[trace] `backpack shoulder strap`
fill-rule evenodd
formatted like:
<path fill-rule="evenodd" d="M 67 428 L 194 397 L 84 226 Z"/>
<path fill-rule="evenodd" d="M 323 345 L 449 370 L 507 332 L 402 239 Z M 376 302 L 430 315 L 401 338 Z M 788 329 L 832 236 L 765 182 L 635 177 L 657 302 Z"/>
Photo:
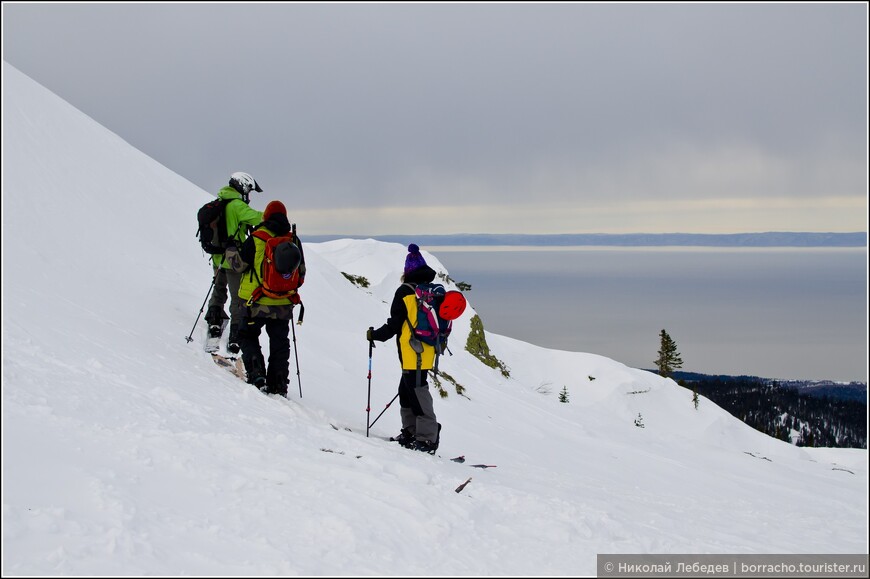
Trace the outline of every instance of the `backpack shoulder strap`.
<path fill-rule="evenodd" d="M 267 241 L 274 236 L 270 235 L 268 232 L 263 229 L 259 228 L 259 225 L 258 228 L 254 230 L 251 234 L 252 236 L 257 238 L 263 241 Z"/>
<path fill-rule="evenodd" d="M 257 289 L 261 289 L 262 282 L 254 264 L 256 252 L 256 248 L 254 251 L 253 258 L 251 262 L 251 266 L 249 269 L 250 275 L 249 279 L 253 281 L 256 277 L 257 284 L 257 288 L 255 289 L 251 298 L 246 305 L 250 305 L 260 297 L 257 294 Z M 259 239 L 265 243 L 272 237 L 269 233 L 262 228 L 262 223 L 251 232 L 250 237 Z"/>

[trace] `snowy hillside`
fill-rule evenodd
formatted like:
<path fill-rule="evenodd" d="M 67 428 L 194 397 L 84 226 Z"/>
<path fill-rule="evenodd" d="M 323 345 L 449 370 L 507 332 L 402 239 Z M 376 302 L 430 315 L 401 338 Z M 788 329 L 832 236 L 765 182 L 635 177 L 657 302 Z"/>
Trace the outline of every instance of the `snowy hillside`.
<path fill-rule="evenodd" d="M 211 195 L 164 168 L 4 63 L 3 231 L 2 538 L 4 575 L 593 575 L 598 553 L 867 553 L 867 451 L 798 448 L 757 433 L 704 399 L 696 411 L 689 393 L 672 382 L 594 354 L 553 351 L 487 332 L 489 348 L 511 369 L 509 379 L 464 351 L 475 299 L 459 321 L 441 367 L 466 389 L 434 402 L 443 429 L 440 458 L 405 450 L 382 439 L 399 431 L 398 403 L 392 406 L 365 438 L 368 358 L 365 329 L 383 323 L 405 259 L 405 246 L 365 239 L 306 244 L 305 322 L 295 330 L 303 397 L 299 397 L 292 355 L 289 401 L 263 395 L 214 364 L 201 347 L 202 321 L 191 344 L 185 342 L 209 287 L 212 272 L 194 237 L 194 214 Z M 400 373 L 394 344 L 377 344 L 372 361 L 372 419 L 394 397 Z M 268 177 L 256 175 L 266 193 L 253 195 L 252 206 L 262 210 L 270 199 Z M 485 471 L 445 460 L 463 453 L 469 462 L 498 465 Z M 367 278 L 370 288 L 355 287 L 341 272 Z M 436 256 L 422 249 L 429 266 L 446 273 Z M 563 386 L 570 393 L 568 404 L 557 401 Z M 459 494 L 453 491 L 471 476 L 473 480 Z"/>

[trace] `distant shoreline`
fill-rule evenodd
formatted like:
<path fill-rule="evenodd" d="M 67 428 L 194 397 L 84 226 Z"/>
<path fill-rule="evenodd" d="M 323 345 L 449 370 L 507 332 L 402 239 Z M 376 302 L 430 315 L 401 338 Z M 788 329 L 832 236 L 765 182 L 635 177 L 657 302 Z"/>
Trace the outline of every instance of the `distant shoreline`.
<path fill-rule="evenodd" d="M 762 233 L 717 234 L 686 234 L 682 233 L 660 234 L 460 234 L 434 235 L 374 235 L 370 236 L 333 234 L 329 235 L 308 235 L 302 237 L 308 242 L 322 242 L 340 239 L 367 239 L 404 244 L 412 242 L 422 246 L 484 246 L 568 247 L 587 246 L 630 247 L 747 247 L 764 248 L 783 247 L 804 248 L 821 247 L 854 248 L 867 247 L 867 232 L 837 233 L 784 232 L 766 232 Z"/>

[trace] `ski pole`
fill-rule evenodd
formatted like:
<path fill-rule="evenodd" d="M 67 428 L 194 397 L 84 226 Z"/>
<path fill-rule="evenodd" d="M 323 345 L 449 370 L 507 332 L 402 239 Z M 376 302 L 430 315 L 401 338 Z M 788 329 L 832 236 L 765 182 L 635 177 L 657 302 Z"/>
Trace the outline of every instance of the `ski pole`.
<path fill-rule="evenodd" d="M 211 293 L 213 288 L 214 288 L 219 271 L 224 262 L 225 254 L 222 257 L 220 264 L 215 270 L 210 287 L 207 293 L 204 301 L 200 309 L 196 319 L 190 333 L 186 338 L 186 342 L 189 343 L 193 341 L 192 336 L 199 319 L 203 312 L 206 304 Z"/>
<path fill-rule="evenodd" d="M 372 367 L 372 359 L 374 343 L 371 339 L 369 342 L 368 372 L 367 379 L 368 377 L 368 389 L 366 413 L 367 413 L 367 424 L 366 437 L 369 437 L 370 421 L 370 407 L 371 389 Z M 373 327 L 369 327 L 369 333 L 373 332 Z"/>
<path fill-rule="evenodd" d="M 301 375 L 299 367 L 298 354 L 296 343 L 295 325 L 293 319 L 293 311 L 291 308 L 291 323 L 290 325 L 292 330 L 294 351 L 295 358 L 297 371 L 297 379 L 299 388 L 300 400 L 302 397 Z"/>
<path fill-rule="evenodd" d="M 400 393 L 397 393 L 394 397 L 386 406 L 371 424 L 368 425 L 369 428 L 373 426 L 377 421 L 398 397 Z"/>

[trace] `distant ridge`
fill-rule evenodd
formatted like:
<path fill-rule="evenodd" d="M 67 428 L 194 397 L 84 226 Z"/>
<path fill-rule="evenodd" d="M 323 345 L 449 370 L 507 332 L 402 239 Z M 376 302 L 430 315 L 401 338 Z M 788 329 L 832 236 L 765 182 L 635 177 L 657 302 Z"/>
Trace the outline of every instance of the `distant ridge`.
<path fill-rule="evenodd" d="M 435 235 L 382 235 L 370 236 L 348 235 L 308 235 L 305 239 L 311 242 L 331 241 L 337 239 L 370 239 L 404 244 L 412 242 L 427 246 L 552 246 L 556 247 L 579 246 L 661 247 L 668 246 L 721 247 L 867 247 L 867 232 L 837 233 L 788 232 L 764 232 L 760 233 L 719 234 L 687 234 L 681 233 L 659 234 L 461 234 Z"/>

